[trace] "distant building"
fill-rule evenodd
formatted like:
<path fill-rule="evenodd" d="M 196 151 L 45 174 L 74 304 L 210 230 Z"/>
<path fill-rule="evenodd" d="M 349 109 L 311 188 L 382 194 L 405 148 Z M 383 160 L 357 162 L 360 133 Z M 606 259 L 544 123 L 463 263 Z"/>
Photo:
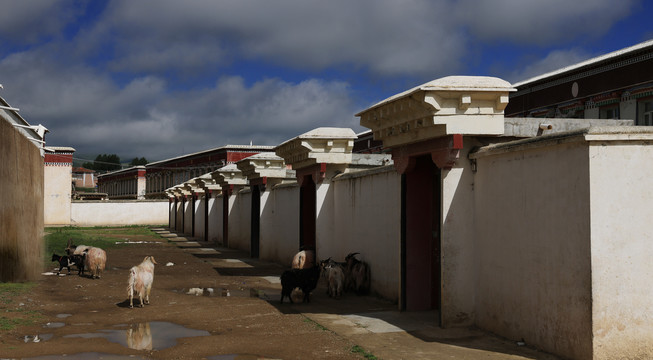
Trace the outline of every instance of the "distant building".
<path fill-rule="evenodd" d="M 98 192 L 107 194 L 109 199 L 145 199 L 145 178 L 146 170 L 144 166 L 136 166 L 125 169 L 118 170 L 111 172 L 98 175 Z"/>
<path fill-rule="evenodd" d="M 45 225 L 70 225 L 72 186 L 72 170 L 73 156 L 75 149 L 71 147 L 58 147 L 48 146 L 45 150 L 44 177 L 44 207 Z"/>
<path fill-rule="evenodd" d="M 83 167 L 74 167 L 72 170 L 72 178 L 75 188 L 94 188 L 97 184 L 97 178 L 94 170 L 87 169 Z"/>
<path fill-rule="evenodd" d="M 383 142 L 379 140 L 374 140 L 373 134 L 371 130 L 368 130 L 361 133 L 357 134 L 357 138 L 354 142 L 353 153 L 363 153 L 372 154 L 389 153 L 389 149 L 383 148 Z"/>
<path fill-rule="evenodd" d="M 151 163 L 146 165 L 147 173 L 146 197 L 151 198 L 167 198 L 166 190 L 171 187 L 196 177 L 216 170 L 226 165 L 235 163 L 238 161 L 253 155 L 264 152 L 273 152 L 274 146 L 248 145 L 227 145 L 225 146 L 177 157 Z"/>
<path fill-rule="evenodd" d="M 513 84 L 517 91 L 510 94 L 510 101 L 505 110 L 505 117 L 577 118 L 594 119 L 626 119 L 635 120 L 636 125 L 653 125 L 653 39 L 624 49 L 613 52 L 524 81 Z"/>
<path fill-rule="evenodd" d="M 108 194 L 109 199 L 133 199 L 156 198 L 168 198 L 165 190 L 173 186 L 184 182 L 192 178 L 217 170 L 225 165 L 234 163 L 247 157 L 263 152 L 273 152 L 273 146 L 243 145 L 227 145 L 221 147 L 150 163 L 145 166 L 138 166 L 98 175 L 98 191 Z"/>

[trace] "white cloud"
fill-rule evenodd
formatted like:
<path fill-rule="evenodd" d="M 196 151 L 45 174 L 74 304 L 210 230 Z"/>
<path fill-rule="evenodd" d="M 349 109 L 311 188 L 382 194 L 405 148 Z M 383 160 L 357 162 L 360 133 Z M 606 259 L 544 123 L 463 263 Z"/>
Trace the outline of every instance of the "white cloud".
<path fill-rule="evenodd" d="M 120 87 L 109 78 L 92 68 L 79 65 L 63 67 L 55 62 L 45 61 L 41 52 L 31 51 L 12 55 L 0 61 L 0 68 L 8 72 L 3 78 L 4 89 L 1 94 L 14 106 L 21 108 L 21 115 L 29 122 L 46 126 L 50 131 L 46 138 L 49 145 L 72 146 L 83 150 L 85 154 L 116 153 L 125 159 L 137 156 L 155 160 L 230 144 L 248 144 L 251 140 L 258 144 L 274 145 L 319 126 L 357 127 L 352 115 L 355 110 L 350 98 L 348 85 L 344 82 L 309 79 L 296 84 L 277 79 L 264 79 L 248 86 L 241 77 L 223 77 L 213 87 L 175 93 L 162 78 L 150 76 L 135 79 Z"/>
<path fill-rule="evenodd" d="M 52 131 L 47 138 L 49 145 L 70 145 L 85 149 L 86 153 L 118 153 L 122 156 L 158 159 L 229 144 L 255 143 L 274 145 L 319 126 L 340 126 L 362 131 L 353 115 L 362 108 L 352 100 L 357 90 L 349 87 L 358 79 L 328 80 L 330 70 L 351 69 L 352 77 L 366 76 L 381 87 L 392 81 L 415 84 L 438 77 L 465 72 L 475 53 L 472 45 L 480 42 L 536 45 L 566 43 L 574 39 L 602 34 L 630 11 L 635 0 L 612 1 L 514 0 L 481 1 L 463 0 L 380 0 L 309 2 L 292 0 L 266 1 L 163 0 L 151 1 L 114 0 L 108 3 L 95 22 L 83 23 L 78 34 L 70 39 L 60 33 L 78 19 L 82 10 L 91 3 L 30 0 L 6 2 L 0 15 L 0 39 L 2 45 L 16 43 L 23 51 L 10 54 L 11 46 L 3 46 L 0 54 L 1 94 L 32 123 L 42 123 Z M 507 79 L 517 81 L 587 59 L 588 54 L 579 48 L 555 51 L 521 69 L 508 71 Z M 261 64 L 282 70 L 275 74 L 239 75 L 239 63 Z M 186 73 L 203 80 L 201 86 L 178 82 Z M 293 73 L 293 81 L 281 78 L 286 70 Z M 368 103 L 380 100 L 367 97 L 360 101 Z"/>
<path fill-rule="evenodd" d="M 34 43 L 44 37 L 56 37 L 69 22 L 74 21 L 76 17 L 82 14 L 82 7 L 78 4 L 65 1 L 19 0 L 21 1 L 4 1 L 0 13 L 0 39 L 6 43 Z"/>
<path fill-rule="evenodd" d="M 546 45 L 569 41 L 581 37 L 592 37 L 597 38 L 607 32 L 615 22 L 619 21 L 629 14 L 637 0 L 625 0 L 621 1 L 605 0 L 495 0 L 491 1 L 461 0 L 456 3 L 456 15 L 475 37 L 485 41 L 506 41 L 532 45 L 533 44 Z"/>
<path fill-rule="evenodd" d="M 552 51 L 545 57 L 510 73 L 506 76 L 506 80 L 510 81 L 514 83 L 526 80 L 533 77 L 545 74 L 545 73 L 557 70 L 567 66 L 576 64 L 592 57 L 591 55 L 580 49 L 571 49 L 569 50 L 556 50 Z"/>
<path fill-rule="evenodd" d="M 305 3 L 291 0 L 270 2 L 243 0 L 231 2 L 209 1 L 157 1 L 154 7 L 152 2 L 115 1 L 110 4 L 100 26 L 105 36 L 114 36 L 120 39 L 115 66 L 122 70 L 138 71 L 150 67 L 186 69 L 196 67 L 220 65 L 242 57 L 252 61 L 263 59 L 280 65 L 313 71 L 340 66 L 352 66 L 368 69 L 373 73 L 387 76 L 408 75 L 431 76 L 457 70 L 458 63 L 450 60 L 459 58 L 465 51 L 465 38 L 448 15 L 450 8 L 448 3 L 417 0 L 403 1 L 338 1 Z"/>

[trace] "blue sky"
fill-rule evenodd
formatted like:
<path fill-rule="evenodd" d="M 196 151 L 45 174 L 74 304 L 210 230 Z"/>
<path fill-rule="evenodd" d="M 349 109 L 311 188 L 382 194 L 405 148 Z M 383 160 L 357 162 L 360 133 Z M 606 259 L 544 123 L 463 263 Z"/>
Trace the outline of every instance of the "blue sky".
<path fill-rule="evenodd" d="M 78 159 L 104 153 L 116 153 L 125 161 L 138 156 L 153 161 L 231 144 L 275 145 L 312 129 L 323 126 L 346 127 L 363 132 L 354 114 L 381 100 L 419 84 L 448 75 L 475 75 L 496 76 L 513 83 L 653 38 L 653 2 L 630 0 L 461 0 L 263 1 L 173 0 L 59 1 L 27 0 L 15 1 L 1 0 L 0 19 L 0 93 L 31 124 L 44 124 L 51 132 L 45 136 L 48 146 L 74 146 Z"/>

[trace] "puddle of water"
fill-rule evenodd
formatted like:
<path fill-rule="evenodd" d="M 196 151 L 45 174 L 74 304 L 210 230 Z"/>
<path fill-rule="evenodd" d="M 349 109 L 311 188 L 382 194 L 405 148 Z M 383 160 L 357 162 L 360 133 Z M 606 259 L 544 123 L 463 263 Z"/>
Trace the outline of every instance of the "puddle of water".
<path fill-rule="evenodd" d="M 191 329 L 169 322 L 150 322 L 127 325 L 120 325 L 116 327 L 127 327 L 126 329 L 112 330 L 114 329 L 99 330 L 99 332 L 82 334 L 69 335 L 63 336 L 67 338 L 79 337 L 84 338 L 95 338 L 102 337 L 110 341 L 135 350 L 160 350 L 175 346 L 178 338 L 202 336 L 210 336 L 209 331 Z"/>
<path fill-rule="evenodd" d="M 61 322 L 50 322 L 43 326 L 45 328 L 59 328 L 65 326 L 65 323 Z"/>
<path fill-rule="evenodd" d="M 72 314 L 57 314 L 56 317 L 59 318 L 66 318 L 72 316 Z"/>
<path fill-rule="evenodd" d="M 145 358 L 133 355 L 120 355 L 104 353 L 92 352 L 85 353 L 72 354 L 54 355 L 48 355 L 35 357 L 25 358 L 22 359 L 26 360 L 59 360 L 63 358 L 68 358 L 80 360 L 94 360 L 98 359 L 111 360 L 122 360 L 145 359 Z"/>
<path fill-rule="evenodd" d="M 29 343 L 32 342 L 36 343 L 49 340 L 53 337 L 53 333 L 47 333 L 45 334 L 38 334 L 34 336 L 30 335 L 27 335 L 23 338 L 25 343 Z"/>

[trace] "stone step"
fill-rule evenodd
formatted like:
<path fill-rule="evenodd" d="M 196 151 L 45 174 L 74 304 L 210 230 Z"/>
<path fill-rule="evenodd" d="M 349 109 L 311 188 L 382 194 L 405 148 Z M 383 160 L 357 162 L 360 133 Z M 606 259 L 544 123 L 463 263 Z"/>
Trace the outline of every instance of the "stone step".
<path fill-rule="evenodd" d="M 175 233 L 169 233 L 167 234 L 161 234 L 161 237 L 166 238 L 176 238 L 179 236 Z"/>
<path fill-rule="evenodd" d="M 193 248 L 183 249 L 184 251 L 192 254 L 196 254 L 200 255 L 205 254 L 221 254 L 220 252 L 213 248 L 209 248 L 202 247 L 198 248 Z"/>
<path fill-rule="evenodd" d="M 187 241 L 185 242 L 179 242 L 178 241 L 177 246 L 182 248 L 187 247 L 201 247 L 200 243 Z"/>

